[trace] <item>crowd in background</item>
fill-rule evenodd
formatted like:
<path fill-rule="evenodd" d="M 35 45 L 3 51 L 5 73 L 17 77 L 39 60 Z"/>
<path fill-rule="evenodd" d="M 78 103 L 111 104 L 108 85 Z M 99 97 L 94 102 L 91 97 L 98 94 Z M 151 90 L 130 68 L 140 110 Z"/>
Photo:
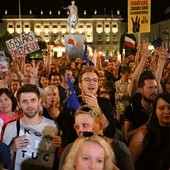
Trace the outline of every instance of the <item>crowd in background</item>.
<path fill-rule="evenodd" d="M 123 56 L 119 61 L 117 53 L 108 56 L 107 63 L 104 56 L 98 57 L 96 65 L 90 67 L 81 57 L 69 58 L 69 54 L 65 54 L 61 57 L 57 58 L 53 57 L 44 63 L 43 58 L 36 60 L 29 60 L 25 55 L 11 59 L 9 65 L 8 72 L 0 72 L 0 137 L 1 141 L 0 152 L 0 162 L 2 167 L 9 169 L 15 168 L 16 170 L 23 169 L 37 168 L 46 169 L 83 170 L 90 167 L 98 169 L 113 170 L 119 169 L 122 170 L 169 170 L 170 168 L 170 61 L 170 54 L 167 50 L 167 45 L 163 43 L 153 51 L 149 51 L 147 43 L 143 43 L 138 47 L 136 55 L 130 54 Z M 23 159 L 26 163 L 21 164 L 19 156 L 24 155 L 24 152 L 19 154 L 19 150 L 22 151 L 27 147 L 29 152 L 32 140 L 49 140 L 54 147 L 50 152 L 52 164 L 47 165 L 27 162 Z M 68 76 L 72 82 L 80 107 L 76 110 L 68 105 L 69 89 Z M 45 138 L 37 139 L 44 134 L 48 133 L 49 138 Z M 45 153 L 43 142 L 38 149 Z M 35 133 L 35 139 L 25 137 Z M 26 132 L 22 129 L 32 129 Z M 44 132 L 46 125 L 49 129 Z M 47 161 L 44 157 L 44 161 L 51 162 Z"/>

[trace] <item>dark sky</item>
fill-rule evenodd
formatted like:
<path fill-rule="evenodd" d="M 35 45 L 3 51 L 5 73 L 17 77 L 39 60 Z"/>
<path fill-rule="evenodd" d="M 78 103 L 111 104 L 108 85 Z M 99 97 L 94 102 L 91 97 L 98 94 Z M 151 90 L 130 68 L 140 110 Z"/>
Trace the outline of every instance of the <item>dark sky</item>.
<path fill-rule="evenodd" d="M 79 13 L 80 17 L 82 15 L 84 10 L 87 10 L 87 14 L 89 13 L 93 13 L 94 9 L 97 9 L 99 14 L 104 14 L 104 8 L 106 8 L 106 12 L 108 15 L 111 14 L 111 10 L 113 10 L 113 14 L 116 14 L 116 10 L 120 10 L 121 15 L 126 21 L 127 17 L 127 0 L 75 0 L 77 6 L 78 6 Z M 61 9 L 62 12 L 62 6 L 67 6 L 71 4 L 71 0 L 20 0 L 21 5 L 21 13 L 23 14 L 27 14 L 30 9 L 33 11 L 33 14 L 39 14 L 41 9 L 43 9 L 44 13 L 44 14 L 48 14 L 49 9 L 50 11 L 51 9 L 54 15 L 55 12 L 56 14 L 58 9 Z M 170 0 L 151 0 L 151 14 L 152 20 L 153 22 L 161 20 L 165 16 L 164 12 L 169 5 L 170 8 Z M 8 14 L 18 14 L 18 2 L 19 0 L 5 0 L 1 6 L 0 8 L 2 8 L 1 13 L 1 17 L 5 9 L 9 10 L 8 11 Z"/>

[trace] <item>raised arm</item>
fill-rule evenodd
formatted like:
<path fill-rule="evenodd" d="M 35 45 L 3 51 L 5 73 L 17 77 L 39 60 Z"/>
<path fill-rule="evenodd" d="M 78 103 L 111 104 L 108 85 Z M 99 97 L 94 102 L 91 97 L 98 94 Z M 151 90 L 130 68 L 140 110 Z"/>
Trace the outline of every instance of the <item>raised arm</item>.
<path fill-rule="evenodd" d="M 142 51 L 142 57 L 139 63 L 132 76 L 131 79 L 128 89 L 130 98 L 131 97 L 134 96 L 137 90 L 138 86 L 138 81 L 141 74 L 143 70 L 143 68 L 146 62 L 151 55 L 151 53 L 148 49 L 148 44 L 144 43 L 143 42 Z"/>
<path fill-rule="evenodd" d="M 159 49 L 158 54 L 159 58 L 157 68 L 155 72 L 155 75 L 158 86 L 158 93 L 162 93 L 163 91 L 161 84 L 161 81 L 163 70 L 166 60 L 170 54 L 168 54 L 167 49 L 167 44 L 162 44 L 161 48 Z"/>

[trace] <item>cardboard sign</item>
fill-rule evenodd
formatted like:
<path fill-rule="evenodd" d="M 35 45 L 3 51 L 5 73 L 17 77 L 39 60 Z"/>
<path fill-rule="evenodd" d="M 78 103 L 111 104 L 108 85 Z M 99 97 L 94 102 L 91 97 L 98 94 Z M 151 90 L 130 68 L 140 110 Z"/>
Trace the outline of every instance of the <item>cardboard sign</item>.
<path fill-rule="evenodd" d="M 150 32 L 150 28 L 151 10 L 151 0 L 140 0 L 142 1 L 136 0 L 128 0 L 128 33 L 141 33 Z"/>
<path fill-rule="evenodd" d="M 15 57 L 19 57 L 20 56 L 23 54 L 27 54 L 31 53 L 40 49 L 37 41 L 36 40 L 34 35 L 32 31 L 28 33 L 24 33 L 7 41 L 6 42 L 7 47 L 9 52 L 11 56 L 15 58 Z"/>

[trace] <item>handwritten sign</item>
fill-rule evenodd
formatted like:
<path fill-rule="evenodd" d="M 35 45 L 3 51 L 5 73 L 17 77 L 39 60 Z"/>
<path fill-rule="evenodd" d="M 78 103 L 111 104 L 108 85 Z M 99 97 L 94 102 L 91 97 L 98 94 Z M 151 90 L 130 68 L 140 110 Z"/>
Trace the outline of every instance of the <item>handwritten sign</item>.
<path fill-rule="evenodd" d="M 139 33 L 150 32 L 150 22 L 151 4 L 151 0 L 128 0 L 128 33 Z"/>
<path fill-rule="evenodd" d="M 0 51 L 0 71 L 4 72 L 8 71 L 8 65 L 6 61 L 6 57 L 4 51 Z"/>
<path fill-rule="evenodd" d="M 36 40 L 34 35 L 32 31 L 28 33 L 24 33 L 7 41 L 6 40 L 6 45 L 11 56 L 15 58 L 16 57 L 21 56 L 23 54 L 27 54 L 31 53 L 40 49 L 37 41 Z"/>

